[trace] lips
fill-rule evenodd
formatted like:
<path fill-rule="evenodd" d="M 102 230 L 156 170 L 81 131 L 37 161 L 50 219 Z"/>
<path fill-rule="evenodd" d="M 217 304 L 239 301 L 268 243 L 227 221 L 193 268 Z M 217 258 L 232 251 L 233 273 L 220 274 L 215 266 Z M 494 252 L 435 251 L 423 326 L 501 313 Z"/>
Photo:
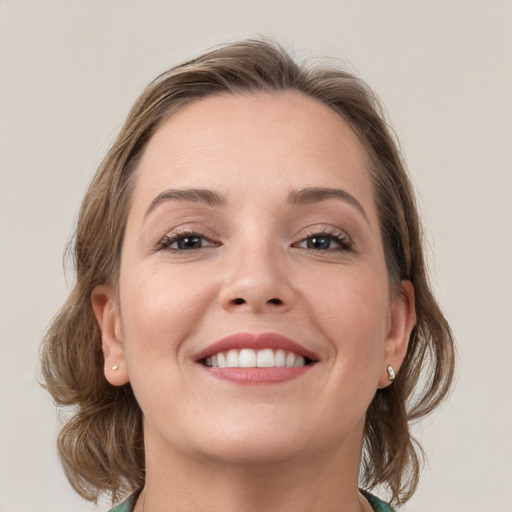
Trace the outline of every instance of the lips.
<path fill-rule="evenodd" d="M 212 376 L 241 383 L 258 384 L 270 383 L 292 379 L 303 374 L 318 361 L 318 356 L 297 343 L 281 335 L 274 333 L 255 334 L 249 333 L 239 333 L 219 340 L 202 351 L 195 358 L 196 362 L 202 365 Z"/>

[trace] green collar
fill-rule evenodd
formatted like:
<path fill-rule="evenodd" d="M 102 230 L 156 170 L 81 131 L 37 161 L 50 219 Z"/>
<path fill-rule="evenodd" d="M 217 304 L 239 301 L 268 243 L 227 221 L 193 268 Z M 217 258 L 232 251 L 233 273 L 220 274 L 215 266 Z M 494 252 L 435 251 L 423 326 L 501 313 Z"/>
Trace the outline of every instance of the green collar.
<path fill-rule="evenodd" d="M 367 491 L 360 489 L 361 494 L 368 500 L 375 512 L 394 512 L 393 508 L 389 505 Z"/>

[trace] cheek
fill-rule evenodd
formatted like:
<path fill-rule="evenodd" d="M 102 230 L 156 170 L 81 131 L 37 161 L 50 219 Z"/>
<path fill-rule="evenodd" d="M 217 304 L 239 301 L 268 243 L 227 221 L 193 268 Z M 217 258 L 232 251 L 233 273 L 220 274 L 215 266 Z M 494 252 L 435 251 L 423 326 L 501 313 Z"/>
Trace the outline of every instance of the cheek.
<path fill-rule="evenodd" d="M 371 268 L 366 267 L 361 271 L 354 272 L 349 269 L 343 269 L 328 276 L 311 276 L 308 288 L 315 291 L 309 294 L 309 309 L 315 318 L 315 324 L 319 326 L 343 359 L 351 359 L 354 364 L 366 366 L 381 354 L 386 333 L 389 313 L 389 304 L 387 278 L 383 279 L 382 274 Z"/>
<path fill-rule="evenodd" d="M 120 290 L 123 337 L 128 357 L 131 355 L 141 361 L 158 358 L 166 360 L 178 358 L 180 343 L 199 326 L 211 299 L 211 294 L 205 286 L 205 281 L 185 272 L 178 272 L 176 268 L 163 265 L 158 268 L 150 268 L 134 273 L 126 273 L 126 279 L 121 274 Z"/>
<path fill-rule="evenodd" d="M 173 424 L 173 412 L 181 403 L 180 398 L 184 393 L 187 382 L 183 372 L 186 367 L 182 364 L 185 359 L 186 340 L 200 328 L 212 297 L 203 280 L 166 265 L 161 265 L 156 268 L 144 268 L 137 272 L 121 274 L 120 285 L 122 332 L 129 378 L 138 402 L 147 418 L 164 418 L 164 423 Z M 162 404 L 167 404 L 168 408 L 163 408 Z"/>

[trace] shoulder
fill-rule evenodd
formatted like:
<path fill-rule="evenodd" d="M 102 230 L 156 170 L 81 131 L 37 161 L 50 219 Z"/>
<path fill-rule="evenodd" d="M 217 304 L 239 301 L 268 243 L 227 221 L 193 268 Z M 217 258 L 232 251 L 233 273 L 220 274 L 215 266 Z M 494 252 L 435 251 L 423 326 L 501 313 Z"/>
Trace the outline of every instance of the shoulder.
<path fill-rule="evenodd" d="M 375 512 L 394 512 L 394 509 L 388 504 L 378 498 L 367 491 L 361 489 L 360 492 L 363 494 L 370 504 Z"/>
<path fill-rule="evenodd" d="M 137 496 L 137 492 L 136 494 L 131 495 L 128 499 L 123 502 L 110 510 L 109 512 L 132 512 L 135 506 Z"/>

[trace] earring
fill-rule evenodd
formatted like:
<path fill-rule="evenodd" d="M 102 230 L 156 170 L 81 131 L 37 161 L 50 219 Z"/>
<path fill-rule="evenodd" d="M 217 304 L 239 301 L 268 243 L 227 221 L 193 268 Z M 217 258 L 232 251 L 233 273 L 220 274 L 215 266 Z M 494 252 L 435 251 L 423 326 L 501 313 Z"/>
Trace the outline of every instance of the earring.
<path fill-rule="evenodd" d="M 394 381 L 396 377 L 395 371 L 391 365 L 388 365 L 387 368 L 388 377 L 389 381 Z"/>
<path fill-rule="evenodd" d="M 116 371 L 120 368 L 119 367 L 118 365 L 114 365 L 110 368 L 114 371 Z"/>

